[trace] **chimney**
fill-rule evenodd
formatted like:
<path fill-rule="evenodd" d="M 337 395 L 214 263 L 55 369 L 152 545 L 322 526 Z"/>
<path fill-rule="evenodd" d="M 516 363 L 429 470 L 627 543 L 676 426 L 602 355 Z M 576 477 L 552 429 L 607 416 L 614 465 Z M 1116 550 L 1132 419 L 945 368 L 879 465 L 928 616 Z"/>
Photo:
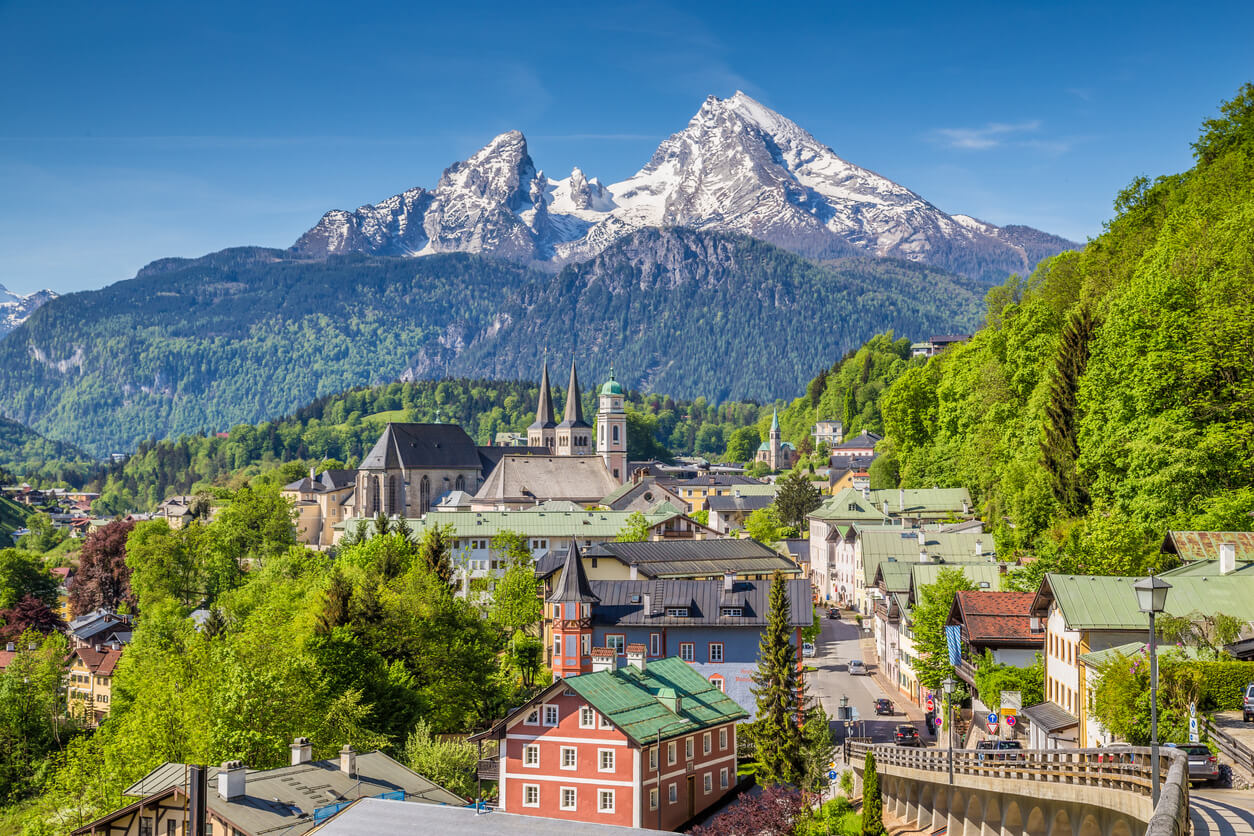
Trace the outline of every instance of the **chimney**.
<path fill-rule="evenodd" d="M 16 652 L 16 647 L 14 642 L 7 642 L 5 649 L 8 652 Z"/>
<path fill-rule="evenodd" d="M 340 770 L 347 776 L 352 777 L 356 777 L 356 754 L 350 745 L 346 744 L 340 752 Z"/>
<path fill-rule="evenodd" d="M 965 498 L 962 502 L 962 514 L 967 517 L 970 513 L 970 506 L 968 501 Z"/>
<path fill-rule="evenodd" d="M 617 669 L 617 654 L 613 648 L 597 648 L 593 647 L 591 651 L 593 673 L 604 672 L 614 673 Z"/>
<path fill-rule="evenodd" d="M 1235 572 L 1236 568 L 1235 543 L 1221 543 L 1219 549 L 1219 570 L 1221 575 L 1226 575 Z"/>
<path fill-rule="evenodd" d="M 642 672 L 646 669 L 647 646 L 641 643 L 634 643 L 626 646 L 627 662 L 629 666 L 633 667 Z"/>
<path fill-rule="evenodd" d="M 313 482 L 316 478 L 315 468 L 311 465 L 309 472 L 309 479 Z"/>
<path fill-rule="evenodd" d="M 97 652 L 103 652 L 103 645 L 102 645 L 98 643 L 94 645 L 94 650 Z"/>
<path fill-rule="evenodd" d="M 723 571 L 723 592 L 727 593 L 733 590 L 735 579 L 735 572 L 731 571 Z"/>
<path fill-rule="evenodd" d="M 638 567 L 635 563 L 629 566 L 629 579 L 634 581 L 638 579 Z"/>
<path fill-rule="evenodd" d="M 306 737 L 296 737 L 290 746 L 291 754 L 291 765 L 295 766 L 312 761 L 312 749 L 311 745 Z"/>
<path fill-rule="evenodd" d="M 983 555 L 983 545 L 981 539 L 976 539 L 975 544 L 975 554 L 977 557 Z"/>
<path fill-rule="evenodd" d="M 904 493 L 904 489 L 899 488 L 898 497 L 899 508 L 899 512 L 904 513 L 905 508 Z"/>
<path fill-rule="evenodd" d="M 682 702 L 680 698 L 673 688 L 663 687 L 658 692 L 656 696 L 659 702 L 666 708 L 674 714 L 679 714 L 682 707 Z"/>
<path fill-rule="evenodd" d="M 919 563 L 928 563 L 932 562 L 931 557 L 925 548 L 921 548 L 919 555 Z"/>
<path fill-rule="evenodd" d="M 865 501 L 870 501 L 870 492 L 869 486 L 862 489 L 862 495 Z"/>
<path fill-rule="evenodd" d="M 1040 632 L 1042 629 L 1041 617 L 1034 615 L 1030 619 L 1030 632 Z"/>
<path fill-rule="evenodd" d="M 237 761 L 227 761 L 222 764 L 217 776 L 219 798 L 229 801 L 245 796 L 245 770 L 241 762 Z"/>
<path fill-rule="evenodd" d="M 921 528 L 917 530 L 916 536 L 918 543 L 921 549 L 926 545 L 926 535 L 923 529 Z"/>
<path fill-rule="evenodd" d="M 188 801 L 189 827 L 187 831 L 188 836 L 205 836 L 207 813 L 207 768 L 202 765 L 190 765 L 188 769 L 189 780 L 188 787 L 189 800 Z"/>

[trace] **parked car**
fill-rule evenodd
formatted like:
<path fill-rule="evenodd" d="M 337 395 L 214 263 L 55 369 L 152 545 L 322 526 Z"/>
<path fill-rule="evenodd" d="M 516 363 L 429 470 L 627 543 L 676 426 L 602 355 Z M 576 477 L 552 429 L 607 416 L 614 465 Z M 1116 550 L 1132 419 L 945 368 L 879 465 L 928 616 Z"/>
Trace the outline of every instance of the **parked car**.
<path fill-rule="evenodd" d="M 875 715 L 886 715 L 891 716 L 895 713 L 892 701 L 888 699 L 876 699 L 874 705 Z"/>
<path fill-rule="evenodd" d="M 816 654 L 816 648 L 814 644 L 810 642 L 803 642 L 802 649 L 803 657 L 814 657 Z"/>
<path fill-rule="evenodd" d="M 897 745 L 904 746 L 922 746 L 922 742 L 919 736 L 916 728 L 912 725 L 898 725 L 894 731 L 894 741 Z"/>
<path fill-rule="evenodd" d="M 838 609 L 834 607 L 830 607 L 827 611 L 827 618 L 831 620 L 840 620 L 840 615 Z"/>
<path fill-rule="evenodd" d="M 1210 783 L 1218 780 L 1220 771 L 1218 759 L 1205 744 L 1177 744 L 1169 743 L 1165 746 L 1177 748 L 1186 753 L 1188 758 L 1188 774 L 1190 782 L 1205 782 Z"/>
<path fill-rule="evenodd" d="M 866 667 L 862 661 L 858 659 L 852 659 L 848 662 L 847 669 L 849 675 L 869 675 Z"/>
<path fill-rule="evenodd" d="M 1023 748 L 1021 742 L 1017 740 L 985 739 L 977 742 L 976 748 L 979 753 L 979 759 L 983 760 L 987 757 L 994 760 L 1020 760 L 1023 756 L 1019 753 Z"/>
<path fill-rule="evenodd" d="M 1250 683 L 1246 688 L 1243 703 L 1243 721 L 1248 722 L 1254 719 L 1254 683 Z"/>

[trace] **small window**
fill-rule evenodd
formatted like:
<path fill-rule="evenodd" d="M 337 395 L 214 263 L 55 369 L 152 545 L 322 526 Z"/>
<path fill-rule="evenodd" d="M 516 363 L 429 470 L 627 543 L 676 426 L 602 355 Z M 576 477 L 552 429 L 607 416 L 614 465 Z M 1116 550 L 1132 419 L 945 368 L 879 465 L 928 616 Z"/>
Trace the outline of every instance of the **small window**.
<path fill-rule="evenodd" d="M 612 729 L 613 725 L 610 721 L 607 716 L 601 714 L 599 725 L 601 729 Z"/>
<path fill-rule="evenodd" d="M 604 772 L 612 772 L 615 768 L 615 751 L 612 749 L 600 749 L 598 757 L 598 770 Z"/>
<path fill-rule="evenodd" d="M 650 633 L 650 655 L 656 657 L 661 655 L 661 633 Z"/>
<path fill-rule="evenodd" d="M 668 757 L 667 759 L 668 765 L 674 765 L 677 761 L 677 750 L 676 743 L 673 741 L 668 743 Z"/>
<path fill-rule="evenodd" d="M 561 787 L 560 806 L 562 810 L 567 810 L 574 811 L 577 807 L 577 797 L 576 788 L 568 787 Z"/>
<path fill-rule="evenodd" d="M 709 661 L 712 663 L 722 663 L 724 660 L 724 644 L 719 642 L 709 644 Z"/>
<path fill-rule="evenodd" d="M 726 727 L 719 728 L 719 746 L 720 750 L 725 750 L 728 745 L 728 731 Z"/>
<path fill-rule="evenodd" d="M 581 635 L 581 645 L 582 655 L 586 656 L 590 655 L 592 637 L 590 633 L 585 633 Z"/>
<path fill-rule="evenodd" d="M 710 794 L 713 790 L 713 775 L 709 772 L 704 773 L 703 790 L 705 794 Z"/>
<path fill-rule="evenodd" d="M 658 792 L 657 788 L 650 788 L 649 793 L 649 810 L 656 810 L 658 806 Z"/>
<path fill-rule="evenodd" d="M 139 818 L 139 832 L 140 836 L 153 836 L 153 820 L 150 818 Z"/>
<path fill-rule="evenodd" d="M 728 778 L 729 770 L 726 768 L 722 768 L 720 771 L 720 788 L 725 789 L 728 787 Z"/>
<path fill-rule="evenodd" d="M 673 782 L 669 784 L 668 791 L 668 803 L 674 805 L 677 801 L 678 796 L 677 789 L 677 784 Z"/>
<path fill-rule="evenodd" d="M 596 720 L 593 710 L 587 706 L 582 706 L 579 711 L 579 728 L 594 728 Z"/>
<path fill-rule="evenodd" d="M 625 651 L 625 635 L 622 634 L 606 635 L 606 647 L 614 649 L 616 653 L 622 655 Z"/>
<path fill-rule="evenodd" d="M 557 726 L 559 721 L 558 706 L 550 704 L 544 706 L 544 725 L 552 727 Z"/>
<path fill-rule="evenodd" d="M 615 809 L 615 794 L 614 790 L 608 789 L 598 789 L 598 812 L 603 813 L 613 813 Z"/>
<path fill-rule="evenodd" d="M 694 740 L 691 736 L 685 739 L 685 756 L 686 760 L 692 760 L 694 756 L 695 745 Z"/>
<path fill-rule="evenodd" d="M 539 746 L 535 744 L 528 744 L 523 747 L 523 767 L 539 768 Z"/>
<path fill-rule="evenodd" d="M 711 753 L 712 749 L 712 736 L 710 732 L 706 732 L 703 736 L 703 741 L 702 746 L 703 750 L 703 754 L 707 755 Z"/>
<path fill-rule="evenodd" d="M 540 789 L 538 784 L 524 784 L 523 789 L 523 806 L 528 807 L 538 807 L 539 803 Z"/>
<path fill-rule="evenodd" d="M 530 725 L 539 725 L 539 709 L 531 709 L 526 716 L 523 724 Z"/>
<path fill-rule="evenodd" d="M 667 617 L 687 618 L 689 614 L 689 609 L 686 607 L 668 607 L 665 611 Z"/>
<path fill-rule="evenodd" d="M 658 770 L 658 747 L 652 747 L 649 752 L 649 770 L 655 772 Z"/>
<path fill-rule="evenodd" d="M 725 687 L 724 678 L 721 676 L 716 674 L 711 676 L 709 680 L 713 686 L 717 688 L 721 692 L 725 692 Z"/>
<path fill-rule="evenodd" d="M 680 658 L 684 661 L 689 662 L 693 662 L 695 658 L 695 643 L 685 642 L 680 644 Z"/>
<path fill-rule="evenodd" d="M 743 617 L 743 608 L 739 607 L 724 607 L 720 609 L 720 615 L 723 617 Z"/>
<path fill-rule="evenodd" d="M 572 770 L 577 768 L 577 751 L 575 747 L 562 746 L 561 749 L 561 769 Z"/>

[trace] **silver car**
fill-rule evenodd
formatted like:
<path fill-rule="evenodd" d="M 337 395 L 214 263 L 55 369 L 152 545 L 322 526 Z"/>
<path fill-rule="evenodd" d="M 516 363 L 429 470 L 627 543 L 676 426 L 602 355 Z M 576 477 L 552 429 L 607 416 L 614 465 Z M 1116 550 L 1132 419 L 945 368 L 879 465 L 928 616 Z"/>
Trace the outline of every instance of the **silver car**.
<path fill-rule="evenodd" d="M 868 675 L 868 671 L 862 660 L 857 659 L 853 659 L 848 662 L 848 671 L 849 675 Z"/>

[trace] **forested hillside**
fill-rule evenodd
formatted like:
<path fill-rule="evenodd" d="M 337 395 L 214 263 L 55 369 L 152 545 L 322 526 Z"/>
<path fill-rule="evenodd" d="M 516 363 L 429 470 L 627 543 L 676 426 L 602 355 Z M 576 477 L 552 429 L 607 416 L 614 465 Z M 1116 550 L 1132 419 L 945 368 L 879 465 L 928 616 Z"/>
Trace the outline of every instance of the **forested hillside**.
<path fill-rule="evenodd" d="M 0 416 L 0 473 L 32 482 L 42 481 L 80 485 L 98 471 L 100 464 L 90 456 L 69 443 L 53 441 L 16 422 Z"/>
<path fill-rule="evenodd" d="M 882 399 L 884 422 L 907 486 L 966 485 L 981 503 L 997 534 L 999 550 L 1033 549 L 1050 565 L 1081 571 L 1133 574 L 1154 560 L 1157 544 L 1166 529 L 1249 530 L 1254 522 L 1254 216 L 1254 86 L 1246 85 L 1218 118 L 1206 122 L 1194 147 L 1196 165 L 1184 174 L 1135 181 L 1117 197 L 1115 220 L 1081 252 L 1061 254 L 1040 266 L 1027 281 L 1014 279 L 989 294 L 986 326 L 970 342 L 903 374 Z"/>
<path fill-rule="evenodd" d="M 576 357 L 586 378 L 602 380 L 612 362 L 622 383 L 634 389 L 715 400 L 792 396 L 817 369 L 887 326 L 907 335 L 969 328 L 978 308 L 980 285 L 930 268 L 888 260 L 850 260 L 824 266 L 752 239 L 722 234 L 648 230 L 629 236 L 592 261 L 551 275 L 475 255 L 449 254 L 418 259 L 350 256 L 311 262 L 274 249 L 231 249 L 199 259 L 169 259 L 152 264 L 132 280 L 52 300 L 0 343 L 0 411 L 50 438 L 70 440 L 97 456 L 132 450 L 144 439 L 220 430 L 284 415 L 319 397 L 361 385 L 450 376 L 534 379 L 546 345 L 557 367 Z"/>
<path fill-rule="evenodd" d="M 498 432 L 522 432 L 534 419 L 539 387 L 534 383 L 454 379 L 439 381 L 420 381 L 357 389 L 318 399 L 284 419 L 252 425 L 240 424 L 223 434 L 193 435 L 158 442 L 146 441 L 124 462 L 110 465 L 90 482 L 90 488 L 101 493 L 95 510 L 107 514 L 149 509 L 169 495 L 187 493 L 217 485 L 222 487 L 241 484 L 245 479 L 285 463 L 313 466 L 336 461 L 352 466 L 372 447 L 387 421 L 447 422 L 460 425 L 480 444 L 490 444 Z M 694 452 L 710 455 L 722 455 L 727 437 L 738 428 L 752 426 L 765 409 L 756 404 L 735 402 L 711 405 L 700 399 L 688 403 L 657 394 L 645 396 L 632 392 L 627 397 L 629 454 L 636 459 Z M 585 416 L 595 412 L 595 380 L 583 380 Z M 559 389 L 553 392 L 559 414 L 564 404 L 565 392 Z"/>

